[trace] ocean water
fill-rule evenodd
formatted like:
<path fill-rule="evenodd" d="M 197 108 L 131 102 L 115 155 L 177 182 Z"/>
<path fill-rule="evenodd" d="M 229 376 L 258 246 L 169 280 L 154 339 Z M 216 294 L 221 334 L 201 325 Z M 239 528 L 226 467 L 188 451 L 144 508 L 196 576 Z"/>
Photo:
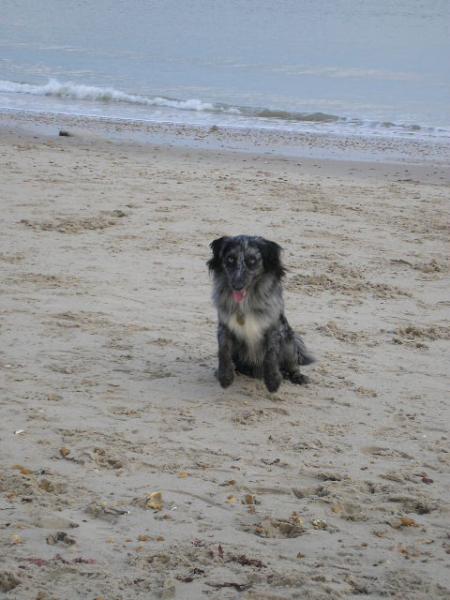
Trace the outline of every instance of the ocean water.
<path fill-rule="evenodd" d="M 306 132 L 316 131 L 371 136 L 450 139 L 450 2 L 446 0 L 72 0 L 2 0 L 0 16 L 0 111 L 60 113 L 154 122 Z"/>

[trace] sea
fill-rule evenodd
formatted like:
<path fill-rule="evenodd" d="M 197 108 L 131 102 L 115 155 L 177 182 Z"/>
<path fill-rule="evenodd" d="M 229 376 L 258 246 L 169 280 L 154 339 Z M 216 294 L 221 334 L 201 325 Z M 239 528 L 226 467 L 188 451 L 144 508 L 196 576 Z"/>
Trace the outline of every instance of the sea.
<path fill-rule="evenodd" d="M 335 135 L 424 139 L 450 142 L 450 0 L 0 0 L 0 113 L 60 114 L 126 121 L 251 130 L 328 133 Z"/>

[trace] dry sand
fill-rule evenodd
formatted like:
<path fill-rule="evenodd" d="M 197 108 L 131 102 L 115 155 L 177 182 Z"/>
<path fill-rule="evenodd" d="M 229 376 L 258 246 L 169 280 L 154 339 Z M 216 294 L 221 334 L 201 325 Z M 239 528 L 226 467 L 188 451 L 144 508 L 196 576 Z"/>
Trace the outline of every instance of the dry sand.
<path fill-rule="evenodd" d="M 450 599 L 449 474 L 449 266 L 448 261 L 449 169 L 441 165 L 332 162 L 115 142 L 80 134 L 69 138 L 2 129 L 0 138 L 1 250 L 1 344 L 0 593 L 19 600 L 222 599 L 248 600 L 369 598 Z M 272 396 L 261 383 L 241 376 L 224 392 L 213 377 L 216 360 L 215 315 L 210 299 L 211 286 L 205 266 L 211 239 L 226 234 L 257 233 L 280 242 L 289 271 L 284 288 L 288 318 L 320 360 L 307 371 L 312 382 L 305 388 L 286 383 Z"/>

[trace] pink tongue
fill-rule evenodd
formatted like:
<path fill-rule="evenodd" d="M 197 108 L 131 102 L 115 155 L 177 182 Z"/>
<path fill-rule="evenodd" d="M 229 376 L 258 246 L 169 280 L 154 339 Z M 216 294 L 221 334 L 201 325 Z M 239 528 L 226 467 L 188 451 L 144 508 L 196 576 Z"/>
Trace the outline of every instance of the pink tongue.
<path fill-rule="evenodd" d="M 232 292 L 232 296 L 235 301 L 239 303 L 243 301 L 245 298 L 247 294 L 248 293 L 244 290 L 240 290 L 242 291 L 234 291 Z"/>

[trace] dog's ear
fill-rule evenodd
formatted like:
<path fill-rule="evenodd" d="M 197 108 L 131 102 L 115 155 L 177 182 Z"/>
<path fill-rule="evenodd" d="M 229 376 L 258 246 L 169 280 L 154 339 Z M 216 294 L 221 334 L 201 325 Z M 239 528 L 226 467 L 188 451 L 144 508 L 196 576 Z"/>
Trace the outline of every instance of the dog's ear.
<path fill-rule="evenodd" d="M 228 239 L 226 235 L 222 237 L 217 239 L 210 243 L 210 247 L 212 251 L 213 255 L 211 259 L 207 263 L 210 272 L 216 271 L 220 271 L 222 264 L 221 260 L 222 256 L 222 252 L 225 241 Z"/>
<path fill-rule="evenodd" d="M 276 243 L 262 238 L 259 247 L 262 255 L 264 267 L 266 272 L 273 273 L 277 278 L 281 279 L 285 274 L 286 270 L 281 261 L 281 256 L 282 248 Z"/>

